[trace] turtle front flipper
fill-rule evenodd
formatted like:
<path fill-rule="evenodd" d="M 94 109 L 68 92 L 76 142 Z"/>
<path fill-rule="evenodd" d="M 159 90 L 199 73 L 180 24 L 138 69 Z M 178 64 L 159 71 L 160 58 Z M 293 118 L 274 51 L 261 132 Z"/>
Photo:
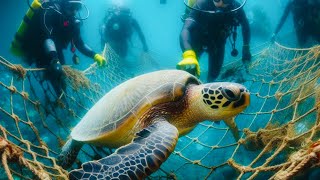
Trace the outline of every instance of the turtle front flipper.
<path fill-rule="evenodd" d="M 240 137 L 238 128 L 234 120 L 236 118 L 232 117 L 234 118 L 231 118 L 224 120 L 225 124 L 229 127 L 236 141 L 238 141 Z"/>
<path fill-rule="evenodd" d="M 158 169 L 162 163 L 166 160 L 174 149 L 178 139 L 178 132 L 177 128 L 166 121 L 162 118 L 157 118 L 153 124 L 137 133 L 136 136 L 131 143 L 121 147 L 109 156 L 96 161 L 91 161 L 83 164 L 81 169 L 72 170 L 69 174 L 69 178 L 72 179 L 112 179 L 143 179 Z"/>

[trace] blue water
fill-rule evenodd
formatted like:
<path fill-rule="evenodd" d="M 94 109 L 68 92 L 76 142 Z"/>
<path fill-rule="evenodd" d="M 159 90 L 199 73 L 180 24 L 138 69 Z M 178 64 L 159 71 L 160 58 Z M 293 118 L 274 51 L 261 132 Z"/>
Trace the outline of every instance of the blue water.
<path fill-rule="evenodd" d="M 181 60 L 181 51 L 179 43 L 179 34 L 183 25 L 180 16 L 184 13 L 185 7 L 182 0 L 167 0 L 166 4 L 161 5 L 158 0 L 129 0 L 123 1 L 119 0 L 115 2 L 125 3 L 131 9 L 134 17 L 138 20 L 144 34 L 150 50 L 158 54 L 163 58 L 157 59 L 161 67 L 172 69 L 176 67 L 176 63 Z M 27 1 L 23 0 L 10 0 L 1 3 L 0 10 L 0 18 L 1 29 L 0 36 L 0 55 L 14 63 L 21 63 L 20 59 L 12 55 L 9 51 L 10 44 L 19 25 L 25 13 L 28 8 Z M 282 13 L 287 0 L 276 0 L 264 1 L 248 0 L 245 8 L 250 22 L 257 22 L 257 19 L 252 19 L 254 16 L 255 8 L 261 8 L 270 24 L 266 23 L 262 23 L 270 34 L 263 34 L 254 31 L 252 32 L 251 43 L 252 53 L 256 52 L 254 48 L 270 40 L 271 35 Z M 106 10 L 111 6 L 112 1 L 108 0 L 86 0 L 85 3 L 90 11 L 90 15 L 88 19 L 84 21 L 81 30 L 84 41 L 97 52 L 101 52 L 100 41 L 99 28 L 105 15 Z M 278 36 L 293 32 L 291 14 Z M 82 63 L 76 67 L 80 69 L 84 69 L 94 61 L 78 53 Z M 225 64 L 240 58 L 238 57 L 234 58 L 230 56 L 231 46 L 227 41 L 226 47 Z M 207 56 L 203 55 L 200 61 L 203 71 L 206 71 L 207 63 Z M 242 39 L 241 33 L 238 33 L 237 48 L 241 53 Z M 65 50 L 67 64 L 72 64 L 70 51 Z M 204 139 L 207 137 L 200 137 L 200 141 L 205 141 L 209 144 L 215 144 L 214 140 Z M 221 152 L 221 154 L 228 154 L 225 156 L 219 158 L 229 157 L 229 152 Z M 5 82 L 5 76 L 1 75 L 0 82 Z M 194 178 L 197 178 L 197 169 L 194 173 Z M 201 131 L 201 129 L 196 129 L 193 133 Z M 253 130 L 260 128 L 253 126 Z M 215 158 L 216 154 L 212 154 L 212 157 Z M 206 153 L 207 149 L 201 149 Z M 279 39 L 286 42 L 286 39 Z M 0 106 L 4 107 L 1 101 Z M 204 81 L 206 77 L 201 77 Z M 197 147 L 197 144 L 192 145 Z M 200 158 L 195 156 L 195 159 Z M 271 109 L 275 107 L 270 106 Z M 242 163 L 247 164 L 247 162 Z"/>

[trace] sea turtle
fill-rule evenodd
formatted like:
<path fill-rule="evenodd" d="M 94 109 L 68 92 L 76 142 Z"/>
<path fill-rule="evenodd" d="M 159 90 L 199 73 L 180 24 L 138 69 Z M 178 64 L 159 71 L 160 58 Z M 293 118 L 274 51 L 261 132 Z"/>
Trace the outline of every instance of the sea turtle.
<path fill-rule="evenodd" d="M 112 148 L 118 148 L 114 153 L 97 161 L 91 161 L 83 164 L 81 169 L 72 170 L 69 174 L 70 179 L 114 179 L 141 179 L 149 175 L 160 167 L 161 163 L 165 161 L 174 149 L 179 136 L 184 135 L 189 132 L 200 122 L 207 120 L 211 120 L 215 121 L 222 120 L 231 128 L 236 137 L 238 132 L 232 117 L 243 111 L 249 104 L 250 98 L 248 90 L 243 86 L 239 84 L 226 82 L 219 82 L 203 84 L 195 77 L 185 71 L 177 70 L 161 70 L 138 76 L 123 83 L 114 88 L 100 99 L 85 115 L 79 123 L 74 128 L 71 133 L 71 137 L 64 146 L 58 158 L 58 162 L 62 167 L 66 169 L 70 167 L 74 161 L 83 144 L 85 143 Z"/>

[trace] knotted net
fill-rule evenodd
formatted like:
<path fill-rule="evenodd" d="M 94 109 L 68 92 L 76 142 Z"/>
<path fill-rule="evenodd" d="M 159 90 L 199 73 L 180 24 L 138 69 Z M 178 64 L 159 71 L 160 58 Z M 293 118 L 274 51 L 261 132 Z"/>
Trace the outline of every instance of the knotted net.
<path fill-rule="evenodd" d="M 320 144 L 319 140 L 320 90 L 319 84 L 320 68 L 320 46 L 313 47 L 308 49 L 294 49 L 285 47 L 274 43 L 257 53 L 241 81 L 251 92 L 251 105 L 235 119 L 238 126 L 241 131 L 241 139 L 236 143 L 228 128 L 222 123 L 218 124 L 210 122 L 201 123 L 189 134 L 180 138 L 174 152 L 158 171 L 151 175 L 149 179 L 222 179 L 247 179 L 262 178 L 283 179 L 292 177 L 313 167 L 319 166 Z M 1 56 L 0 99 L 0 153 L 1 159 L 0 172 L 0 179 L 66 179 L 68 172 L 57 165 L 55 160 L 72 129 L 86 112 L 107 92 L 116 85 L 136 75 L 128 73 L 110 47 L 106 46 L 105 55 L 109 61 L 106 68 L 98 68 L 94 64 L 87 69 L 79 71 L 69 66 L 63 67 L 66 75 L 67 88 L 63 95 L 57 98 L 54 94 L 49 84 L 43 80 L 42 73 L 46 69 L 29 69 L 13 64 Z M 82 150 L 73 168 L 77 168 L 84 162 L 106 156 L 114 150 L 86 145 Z M 240 76 L 241 62 L 238 61 L 225 66 L 222 76 L 228 80 Z M 135 67 L 142 74 L 143 65 Z"/>

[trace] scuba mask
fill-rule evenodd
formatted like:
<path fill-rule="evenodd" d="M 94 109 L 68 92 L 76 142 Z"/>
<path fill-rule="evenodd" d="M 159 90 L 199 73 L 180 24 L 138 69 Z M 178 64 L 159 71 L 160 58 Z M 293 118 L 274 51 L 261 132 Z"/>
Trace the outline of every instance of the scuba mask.
<path fill-rule="evenodd" d="M 60 4 L 64 15 L 68 17 L 73 17 L 71 16 L 75 17 L 79 12 L 82 8 L 82 2 L 79 0 L 62 0 Z"/>
<path fill-rule="evenodd" d="M 232 4 L 230 3 L 234 2 L 234 0 L 212 0 L 217 3 L 221 1 L 225 4 L 227 5 L 228 4 Z"/>
<path fill-rule="evenodd" d="M 82 5 L 81 1 L 67 1 L 64 3 L 62 3 L 63 7 L 62 8 L 68 11 L 80 11 L 82 7 Z"/>
<path fill-rule="evenodd" d="M 131 10 L 129 8 L 116 6 L 112 8 L 109 8 L 108 12 L 109 14 L 113 14 L 119 16 L 126 16 L 130 17 L 131 15 Z"/>
<path fill-rule="evenodd" d="M 53 10 L 60 14 L 65 16 L 68 17 L 74 17 L 79 20 L 84 20 L 88 18 L 90 13 L 86 5 L 80 0 L 46 0 L 41 3 L 41 8 L 47 10 Z M 84 8 L 86 12 L 80 12 L 82 8 Z M 85 16 L 84 17 L 81 15 L 85 14 Z"/>
<path fill-rule="evenodd" d="M 218 8 L 218 10 L 204 10 L 197 8 L 194 6 L 189 5 L 189 1 L 188 3 L 187 0 L 184 0 L 184 3 L 187 7 L 188 8 L 192 10 L 198 11 L 203 13 L 212 14 L 224 14 L 237 12 L 239 10 L 246 4 L 247 0 L 242 0 L 242 2 L 240 6 L 238 7 L 225 8 L 227 10 L 222 10 L 223 8 Z M 235 0 L 214 0 L 212 1 L 217 3 L 221 1 L 226 5 L 237 4 Z"/>

